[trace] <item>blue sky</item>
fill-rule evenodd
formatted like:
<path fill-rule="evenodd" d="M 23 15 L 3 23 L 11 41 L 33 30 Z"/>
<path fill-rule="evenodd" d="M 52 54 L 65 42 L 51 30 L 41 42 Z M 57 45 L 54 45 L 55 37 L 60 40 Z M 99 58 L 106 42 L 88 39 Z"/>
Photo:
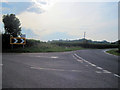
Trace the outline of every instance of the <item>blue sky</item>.
<path fill-rule="evenodd" d="M 55 2 L 46 0 L 42 0 L 36 1 L 38 0 L 32 0 L 35 2 L 6 2 L 2 3 L 2 14 L 9 14 L 14 13 L 20 19 L 22 28 L 22 32 L 26 34 L 27 38 L 31 38 L 38 39 L 43 41 L 63 39 L 78 39 L 83 38 L 83 33 L 86 32 L 86 37 L 87 39 L 98 40 L 98 41 L 101 40 L 114 41 L 118 40 L 118 3 L 116 2 L 70 2 Z"/>

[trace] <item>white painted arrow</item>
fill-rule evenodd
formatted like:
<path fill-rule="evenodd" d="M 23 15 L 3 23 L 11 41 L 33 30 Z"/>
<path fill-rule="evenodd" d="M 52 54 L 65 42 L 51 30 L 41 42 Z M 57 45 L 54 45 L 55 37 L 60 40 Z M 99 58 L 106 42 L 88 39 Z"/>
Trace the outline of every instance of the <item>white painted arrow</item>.
<path fill-rule="evenodd" d="M 14 37 L 15 42 L 13 43 L 17 43 L 19 41 L 15 38 Z"/>
<path fill-rule="evenodd" d="M 23 41 L 20 43 L 24 43 L 24 39 L 20 39 Z"/>

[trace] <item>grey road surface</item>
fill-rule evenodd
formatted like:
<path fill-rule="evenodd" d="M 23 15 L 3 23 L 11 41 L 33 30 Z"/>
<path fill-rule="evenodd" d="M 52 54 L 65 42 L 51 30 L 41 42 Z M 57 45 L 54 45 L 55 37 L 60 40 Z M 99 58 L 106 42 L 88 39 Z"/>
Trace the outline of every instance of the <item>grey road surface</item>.
<path fill-rule="evenodd" d="M 116 56 L 109 55 L 103 52 L 103 48 L 102 50 L 96 49 L 98 50 L 93 49 L 95 50 L 81 50 L 69 52 L 49 53 L 4 53 L 2 59 L 3 64 L 2 67 L 3 71 L 2 76 L 3 76 L 2 80 L 2 84 L 3 88 L 118 88 L 118 80 L 120 77 L 118 74 L 118 57 Z"/>

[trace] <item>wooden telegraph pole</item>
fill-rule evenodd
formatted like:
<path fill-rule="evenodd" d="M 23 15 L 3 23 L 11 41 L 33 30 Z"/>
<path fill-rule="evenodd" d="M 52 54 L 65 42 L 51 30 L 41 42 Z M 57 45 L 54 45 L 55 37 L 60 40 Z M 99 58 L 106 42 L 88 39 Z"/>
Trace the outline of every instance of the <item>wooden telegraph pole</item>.
<path fill-rule="evenodd" d="M 85 38 L 86 32 L 84 32 L 84 40 Z"/>

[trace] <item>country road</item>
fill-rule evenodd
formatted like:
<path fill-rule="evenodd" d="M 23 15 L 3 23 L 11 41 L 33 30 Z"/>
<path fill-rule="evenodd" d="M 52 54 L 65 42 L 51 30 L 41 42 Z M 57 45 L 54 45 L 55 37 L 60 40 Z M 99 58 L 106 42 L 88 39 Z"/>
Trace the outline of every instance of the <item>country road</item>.
<path fill-rule="evenodd" d="M 67 52 L 46 53 L 3 53 L 2 60 L 3 63 L 2 68 L 3 71 L 2 76 L 2 84 L 3 88 L 118 88 L 118 80 L 120 77 L 118 74 L 118 56 L 109 55 L 105 53 L 104 54 L 104 49 L 90 49 L 88 50 L 82 50 Z"/>

